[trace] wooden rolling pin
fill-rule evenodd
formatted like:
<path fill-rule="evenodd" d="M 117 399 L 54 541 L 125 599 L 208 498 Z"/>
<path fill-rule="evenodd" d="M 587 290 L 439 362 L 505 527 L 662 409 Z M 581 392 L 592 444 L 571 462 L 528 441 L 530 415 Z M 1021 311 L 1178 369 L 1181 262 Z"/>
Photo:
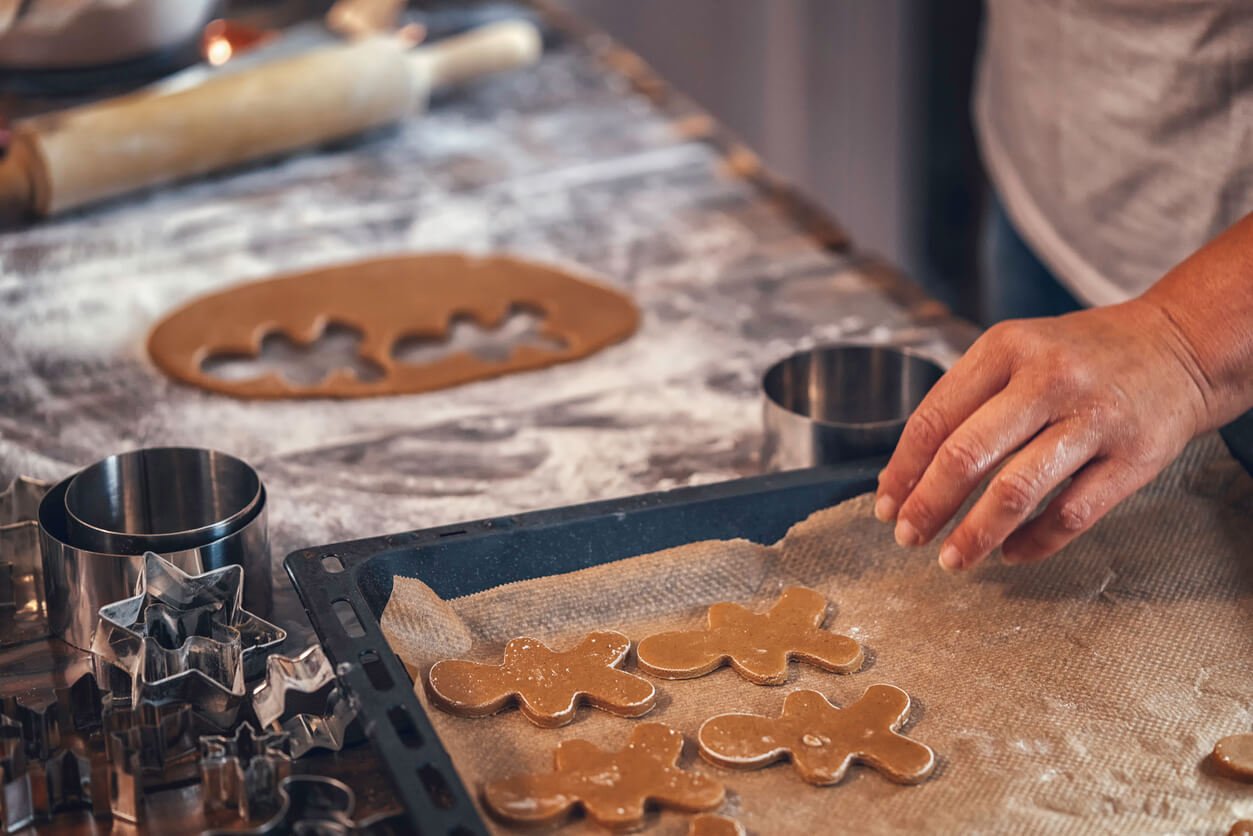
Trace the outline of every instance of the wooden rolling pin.
<path fill-rule="evenodd" d="M 539 31 L 526 21 L 493 23 L 422 48 L 408 49 L 398 38 L 381 36 L 327 48 L 211 79 L 191 89 L 166 94 L 143 92 L 25 120 L 15 124 L 9 153 L 0 169 L 0 216 L 46 216 L 145 187 L 189 177 L 343 138 L 405 118 L 424 109 L 431 90 L 535 62 L 541 50 Z"/>

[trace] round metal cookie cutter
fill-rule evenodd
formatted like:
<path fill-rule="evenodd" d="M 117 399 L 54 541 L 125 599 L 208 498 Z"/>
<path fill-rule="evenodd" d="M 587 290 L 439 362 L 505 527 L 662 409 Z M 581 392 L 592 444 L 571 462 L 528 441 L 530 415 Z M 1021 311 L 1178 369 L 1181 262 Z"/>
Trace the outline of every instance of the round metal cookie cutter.
<path fill-rule="evenodd" d="M 888 346 L 855 344 L 829 344 L 798 352 L 772 365 L 763 376 L 765 437 L 763 449 L 763 468 L 771 471 L 837 463 L 890 454 L 912 412 L 945 371 L 941 366 L 915 351 Z"/>
<path fill-rule="evenodd" d="M 262 497 L 262 483 L 254 469 L 238 458 L 216 451 L 195 448 L 173 447 L 142 449 L 108 457 L 80 471 L 69 483 L 65 497 L 67 532 L 74 543 L 106 553 L 135 554 L 151 551 L 163 554 L 200 546 L 235 533 L 251 516 Z"/>
<path fill-rule="evenodd" d="M 235 563 L 244 566 L 244 607 L 264 617 L 271 608 L 272 592 L 265 490 L 256 472 L 243 461 L 219 452 L 189 448 L 149 448 L 109 457 L 56 484 L 45 494 L 38 511 L 50 633 L 81 649 L 89 649 L 100 607 L 134 594 L 146 551 L 157 551 L 185 572 L 198 574 Z"/>

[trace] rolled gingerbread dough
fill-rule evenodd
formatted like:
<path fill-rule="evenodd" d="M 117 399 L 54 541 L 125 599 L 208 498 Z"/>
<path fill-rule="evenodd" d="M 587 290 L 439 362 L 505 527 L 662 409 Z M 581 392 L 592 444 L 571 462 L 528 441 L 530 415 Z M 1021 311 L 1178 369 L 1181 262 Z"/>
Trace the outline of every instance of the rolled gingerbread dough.
<path fill-rule="evenodd" d="M 582 358 L 630 336 L 638 326 L 639 312 L 629 296 L 552 267 L 504 256 L 476 258 L 462 254 L 422 254 L 352 263 L 245 284 L 195 300 L 164 318 L 149 335 L 148 351 L 156 366 L 173 378 L 207 390 L 243 398 L 359 397 L 423 392 Z M 357 353 L 383 371 L 377 379 L 362 379 L 349 368 L 336 369 L 315 384 L 300 385 L 272 372 L 241 380 L 223 380 L 202 369 L 209 357 L 258 357 L 264 336 L 280 332 L 302 347 L 314 343 L 330 323 L 346 326 L 362 334 Z M 393 347 L 403 338 L 445 339 L 454 318 L 467 318 L 483 328 L 496 328 L 519 309 L 542 317 L 537 333 L 551 345 L 516 344 L 502 361 L 493 361 L 462 350 L 421 364 L 402 363 L 393 357 Z"/>

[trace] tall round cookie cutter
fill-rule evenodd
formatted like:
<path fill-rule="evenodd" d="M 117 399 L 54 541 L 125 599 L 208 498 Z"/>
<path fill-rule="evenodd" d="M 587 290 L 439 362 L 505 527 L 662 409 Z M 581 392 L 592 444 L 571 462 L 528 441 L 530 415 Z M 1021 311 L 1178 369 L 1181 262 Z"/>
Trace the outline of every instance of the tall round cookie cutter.
<path fill-rule="evenodd" d="M 912 411 L 944 373 L 944 368 L 916 351 L 888 346 L 857 344 L 827 344 L 791 355 L 773 364 L 763 375 L 764 421 L 763 467 L 768 470 L 792 469 L 886 455 L 894 448 Z"/>
<path fill-rule="evenodd" d="M 196 525 L 191 530 L 117 531 L 102 528 L 84 538 L 82 528 L 72 524 L 67 501 L 78 477 L 89 472 L 88 489 L 107 474 L 121 474 L 136 471 L 103 463 L 121 457 L 111 457 L 65 479 L 48 490 L 39 504 L 38 517 L 49 632 L 80 649 L 89 650 L 101 607 L 132 595 L 144 564 L 143 551 L 157 551 L 185 572 L 199 574 L 234 563 L 244 567 L 244 606 L 261 616 L 270 612 L 272 597 L 265 489 L 253 470 L 241 461 L 213 451 L 197 451 L 193 448 L 152 448 L 122 455 L 138 457 L 133 461 L 169 459 L 157 467 L 148 467 L 148 473 L 163 473 L 163 479 L 143 481 L 117 488 L 118 495 L 139 506 L 160 507 L 162 501 L 151 498 L 154 492 L 176 492 L 191 484 L 199 492 L 227 458 L 226 470 L 250 480 L 233 463 L 243 465 L 256 481 L 256 497 L 243 503 L 247 509 L 234 508 L 214 523 Z M 101 499 L 74 502 L 76 508 L 99 510 Z M 206 503 L 198 518 L 214 517 L 215 507 Z M 160 548 L 141 548 L 146 536 L 160 541 Z M 223 497 L 240 495 L 238 490 L 223 492 Z M 133 543 L 137 551 L 120 550 Z M 84 510 L 93 519 L 93 511 Z"/>
<path fill-rule="evenodd" d="M 228 536 L 247 523 L 264 493 L 257 471 L 238 458 L 217 451 L 184 447 L 166 447 L 135 450 L 105 458 L 79 472 L 69 483 L 65 497 L 67 532 L 73 542 L 109 554 L 168 553 L 196 547 Z"/>

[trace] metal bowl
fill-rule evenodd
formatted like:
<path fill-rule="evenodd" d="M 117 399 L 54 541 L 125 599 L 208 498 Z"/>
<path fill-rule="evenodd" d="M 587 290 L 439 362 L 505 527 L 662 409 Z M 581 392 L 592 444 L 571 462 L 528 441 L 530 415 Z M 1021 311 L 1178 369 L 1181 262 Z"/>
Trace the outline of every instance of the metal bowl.
<path fill-rule="evenodd" d="M 892 451 L 912 411 L 944 373 L 944 368 L 915 351 L 885 346 L 835 344 L 798 352 L 772 365 L 763 376 L 765 441 L 763 449 L 763 466 L 768 470 L 782 470 L 887 455 Z"/>

